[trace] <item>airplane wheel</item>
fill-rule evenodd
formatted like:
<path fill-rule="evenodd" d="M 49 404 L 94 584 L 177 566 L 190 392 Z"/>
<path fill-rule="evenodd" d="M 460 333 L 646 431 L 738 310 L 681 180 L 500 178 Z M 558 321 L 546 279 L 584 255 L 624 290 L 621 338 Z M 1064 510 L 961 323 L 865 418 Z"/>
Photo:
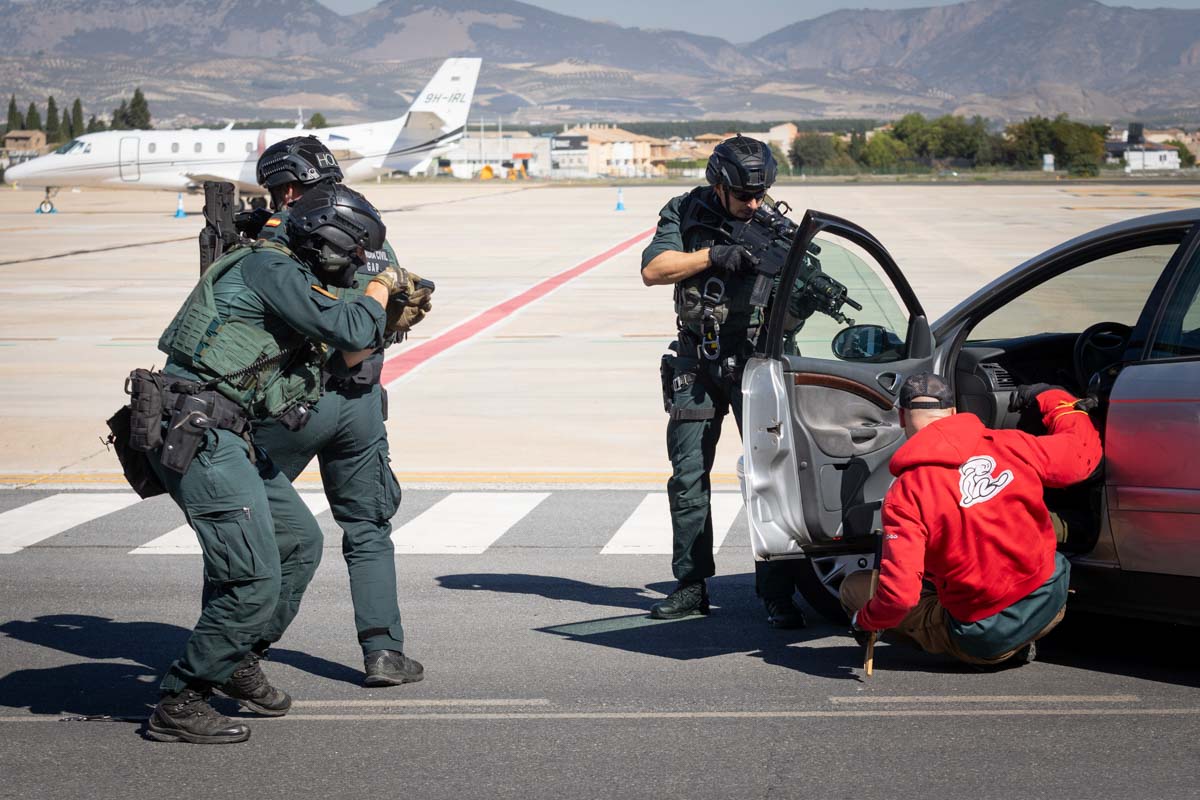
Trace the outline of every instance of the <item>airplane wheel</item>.
<path fill-rule="evenodd" d="M 54 213 L 55 209 L 54 204 L 48 200 L 44 200 L 38 205 L 37 213 L 41 213 L 45 214 Z"/>

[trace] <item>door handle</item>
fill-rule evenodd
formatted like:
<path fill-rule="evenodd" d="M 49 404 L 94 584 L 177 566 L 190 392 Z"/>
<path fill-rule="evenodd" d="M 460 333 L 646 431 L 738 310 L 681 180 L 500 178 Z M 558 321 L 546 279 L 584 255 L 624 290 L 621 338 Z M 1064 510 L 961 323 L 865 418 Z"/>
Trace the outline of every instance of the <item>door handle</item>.
<path fill-rule="evenodd" d="M 890 393 L 895 393 L 901 381 L 901 377 L 898 373 L 890 372 L 886 372 L 878 375 L 877 380 L 880 386 Z"/>

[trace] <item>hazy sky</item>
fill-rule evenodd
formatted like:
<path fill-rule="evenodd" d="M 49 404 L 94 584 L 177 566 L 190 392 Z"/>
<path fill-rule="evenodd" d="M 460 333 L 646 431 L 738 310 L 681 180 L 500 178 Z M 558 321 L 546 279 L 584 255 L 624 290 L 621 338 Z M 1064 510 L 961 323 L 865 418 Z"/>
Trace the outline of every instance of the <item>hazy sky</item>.
<path fill-rule="evenodd" d="M 696 33 L 721 36 L 733 42 L 749 41 L 791 23 L 839 9 L 864 7 L 886 9 L 947 5 L 961 0 L 764 0 L 741 6 L 726 0 L 660 0 L 654 3 L 643 0 L 605 0 L 601 4 L 591 0 L 525 0 L 532 4 L 561 13 L 595 19 L 598 9 L 603 9 L 603 19 L 625 26 L 678 29 Z M 1200 0 L 1103 0 L 1107 5 L 1145 8 L 1164 7 L 1200 9 Z M 319 0 L 339 13 L 352 13 L 378 4 L 379 0 Z M 746 10 L 739 14 L 731 10 L 738 8 Z"/>

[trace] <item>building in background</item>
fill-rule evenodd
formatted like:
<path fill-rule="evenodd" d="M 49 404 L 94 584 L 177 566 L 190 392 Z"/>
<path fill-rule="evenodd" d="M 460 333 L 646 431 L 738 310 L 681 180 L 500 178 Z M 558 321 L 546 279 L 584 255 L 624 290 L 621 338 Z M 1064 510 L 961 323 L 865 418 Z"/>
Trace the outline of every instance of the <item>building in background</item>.
<path fill-rule="evenodd" d="M 587 147 L 587 176 L 592 177 L 652 177 L 666 174 L 665 162 L 670 159 L 668 142 L 618 128 L 613 124 L 586 124 L 575 128 L 565 129 L 556 139 L 586 138 Z"/>
<path fill-rule="evenodd" d="M 563 179 L 576 179 L 592 177 L 588 171 L 588 136 L 563 133 L 554 136 L 550 139 L 551 159 L 551 177 Z"/>
<path fill-rule="evenodd" d="M 3 152 L 4 166 L 10 166 L 36 157 L 43 154 L 47 146 L 45 132 L 38 130 L 11 130 L 6 133 L 3 140 Z"/>
<path fill-rule="evenodd" d="M 466 179 L 483 176 L 491 178 L 547 178 L 551 176 L 551 141 L 548 137 L 531 135 L 523 131 L 473 131 L 469 128 L 457 146 L 439 159 L 436 168 L 438 173 Z"/>
<path fill-rule="evenodd" d="M 1108 164 L 1124 163 L 1126 172 L 1134 172 L 1182 169 L 1178 147 L 1149 140 L 1142 123 L 1131 123 L 1127 129 L 1104 143 Z"/>

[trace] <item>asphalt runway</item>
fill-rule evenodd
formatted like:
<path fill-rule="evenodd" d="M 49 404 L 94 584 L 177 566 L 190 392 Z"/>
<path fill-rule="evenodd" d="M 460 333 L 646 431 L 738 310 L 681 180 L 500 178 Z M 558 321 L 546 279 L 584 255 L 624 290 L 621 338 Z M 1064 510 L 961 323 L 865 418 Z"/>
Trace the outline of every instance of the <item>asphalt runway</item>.
<path fill-rule="evenodd" d="M 198 613 L 201 562 L 181 514 L 164 498 L 139 503 L 119 480 L 115 459 L 99 442 L 104 420 L 123 400 L 120 383 L 132 367 L 163 363 L 153 343 L 195 279 L 200 197 L 185 197 L 188 219 L 172 219 L 176 199 L 167 193 L 63 192 L 55 215 L 34 216 L 38 192 L 0 190 L 0 677 L 0 798 L 296 796 L 539 797 L 1168 798 L 1199 797 L 1200 678 L 1191 629 L 1070 614 L 1028 668 L 984 674 L 885 644 L 869 681 L 852 638 L 814 614 L 804 631 L 773 631 L 763 623 L 734 470 L 739 444 L 728 432 L 716 457 L 718 565 L 712 618 L 654 624 L 645 611 L 672 586 L 663 488 L 668 468 L 656 365 L 674 330 L 669 288 L 642 286 L 637 261 L 661 205 L 686 186 L 625 187 L 623 212 L 615 212 L 616 188 L 442 183 L 360 186 L 384 210 L 390 238 L 406 265 L 438 282 L 434 311 L 409 342 L 389 352 L 390 440 L 406 498 L 394 522 L 408 651 L 427 666 L 423 683 L 389 690 L 363 690 L 338 532 L 311 471 L 297 482 L 328 535 L 323 563 L 296 622 L 267 669 L 299 702 L 287 718 L 255 721 L 249 744 L 209 749 L 146 742 L 133 721 L 58 721 L 88 715 L 144 718 L 160 674 L 177 653 Z M 859 221 L 889 248 L 933 317 L 1007 269 L 1053 245 L 1112 221 L 1196 204 L 1200 190 L 1186 186 L 1046 185 L 783 186 L 779 198 Z"/>
<path fill-rule="evenodd" d="M 134 552 L 180 522 L 177 510 L 160 500 L 134 503 L 0 558 L 0 798 L 293 796 L 349 797 L 382 792 L 414 797 L 758 797 L 1091 798 L 1200 796 L 1194 779 L 1200 729 L 1200 679 L 1191 630 L 1073 615 L 1041 645 L 1037 663 L 988 675 L 894 646 L 878 647 L 876 676 L 864 678 L 860 651 L 845 631 L 810 612 L 811 628 L 790 632 L 768 629 L 756 598 L 744 520 L 733 521 L 717 554 L 713 616 L 659 624 L 645 617 L 649 604 L 670 589 L 669 555 L 603 552 L 647 495 L 644 491 L 552 490 L 482 552 L 400 554 L 397 559 L 408 652 L 427 666 L 424 682 L 392 689 L 365 690 L 336 528 L 325 512 L 319 518 L 329 537 L 320 568 L 299 616 L 266 669 L 298 702 L 282 720 L 249 719 L 254 735 L 245 745 L 212 748 L 146 742 L 136 721 L 60 721 L 88 715 L 144 718 L 162 671 L 181 648 L 199 607 L 200 556 Z M 396 522 L 398 531 L 461 491 L 410 490 Z M 55 492 L 0 492 L 0 514 L 60 496 Z M 496 499 L 473 503 L 486 520 Z"/>

